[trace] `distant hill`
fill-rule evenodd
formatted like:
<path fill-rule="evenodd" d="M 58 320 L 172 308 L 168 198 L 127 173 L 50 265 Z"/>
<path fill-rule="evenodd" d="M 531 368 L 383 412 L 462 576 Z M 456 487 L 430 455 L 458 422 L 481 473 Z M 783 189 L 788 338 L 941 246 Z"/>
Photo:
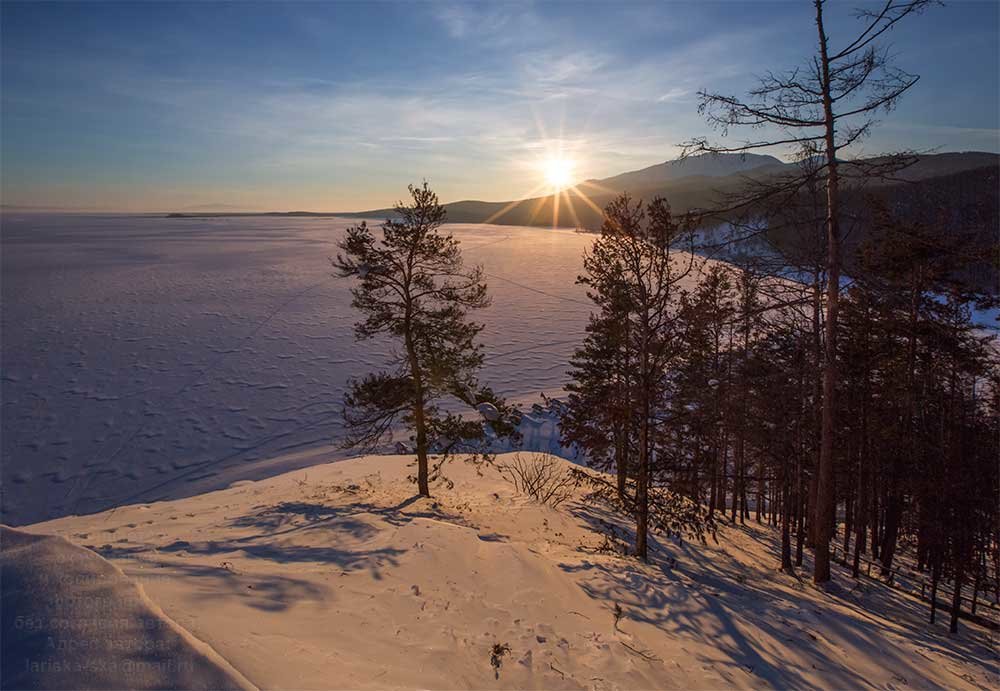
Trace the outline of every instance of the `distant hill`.
<path fill-rule="evenodd" d="M 228 212 L 232 211 L 239 212 L 246 212 L 247 208 L 236 205 L 219 203 L 207 203 L 203 204 L 193 205 L 182 208 L 182 211 L 191 212 Z"/>
<path fill-rule="evenodd" d="M 638 198 L 666 197 L 675 212 L 681 213 L 694 209 L 711 207 L 725 194 L 737 191 L 750 180 L 759 180 L 789 172 L 795 166 L 768 155 L 708 154 L 657 164 L 640 170 L 622 173 L 608 178 L 585 181 L 559 194 L 519 200 L 494 202 L 474 200 L 465 200 L 445 204 L 448 221 L 456 223 L 485 223 L 547 227 L 557 226 L 598 229 L 602 221 L 602 210 L 615 196 L 625 191 Z M 896 180 L 910 182 L 923 181 L 970 171 L 1000 168 L 1000 155 L 986 152 L 955 152 L 920 156 L 917 162 L 897 175 Z M 361 212 L 272 212 L 260 214 L 250 213 L 174 213 L 172 217 L 239 216 L 263 215 L 307 217 L 385 218 L 394 215 L 391 207 Z M 900 183 L 884 182 L 875 186 L 889 186 Z"/>
<path fill-rule="evenodd" d="M 458 223 L 489 223 L 509 225 L 578 227 L 597 230 L 602 223 L 602 209 L 616 196 L 625 190 L 637 198 L 648 199 L 661 195 L 668 200 L 675 212 L 712 207 L 723 195 L 737 191 L 750 180 L 760 180 L 792 171 L 794 164 L 784 163 L 773 156 L 728 154 L 724 155 L 702 155 L 663 163 L 603 179 L 589 180 L 563 192 L 557 201 L 554 195 L 502 202 L 467 200 L 446 204 L 448 221 Z M 1000 155 L 986 152 L 955 152 L 920 156 L 915 163 L 894 176 L 897 182 L 881 181 L 875 187 L 927 180 L 975 170 L 1000 168 Z M 339 215 L 362 218 L 384 218 L 392 215 L 392 209 L 377 210 Z"/>
<path fill-rule="evenodd" d="M 769 171 L 780 171 L 789 165 L 770 155 L 748 154 L 695 155 L 689 158 L 668 161 L 635 171 L 628 172 L 603 179 L 585 181 L 584 184 L 595 185 L 615 191 L 629 191 L 657 185 L 682 178 L 699 177 L 717 178 L 751 171 L 758 173 Z"/>
<path fill-rule="evenodd" d="M 664 196 L 680 211 L 710 205 L 715 197 L 715 189 L 729 189 L 746 174 L 761 175 L 781 171 L 791 166 L 772 156 L 753 154 L 728 154 L 706 155 L 668 161 L 635 171 L 627 172 L 603 179 L 591 179 L 577 184 L 575 189 L 567 189 L 559 200 L 558 209 L 553 195 L 520 200 L 496 202 L 465 200 L 446 204 L 448 221 L 458 223 L 492 223 L 504 225 L 551 226 L 598 228 L 603 220 L 600 211 L 617 195 L 626 191 L 636 197 L 649 198 L 657 195 Z M 392 209 L 385 208 L 342 215 L 347 217 L 384 218 L 392 215 Z"/>

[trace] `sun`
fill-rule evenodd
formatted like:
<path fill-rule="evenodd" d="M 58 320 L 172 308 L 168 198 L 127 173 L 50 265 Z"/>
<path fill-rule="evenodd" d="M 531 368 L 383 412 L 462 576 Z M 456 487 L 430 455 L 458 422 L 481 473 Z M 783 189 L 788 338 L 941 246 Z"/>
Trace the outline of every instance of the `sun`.
<path fill-rule="evenodd" d="M 546 182 L 556 190 L 561 190 L 569 186 L 573 183 L 574 162 L 571 159 L 561 158 L 550 158 L 543 161 L 542 170 Z"/>
<path fill-rule="evenodd" d="M 516 199 L 503 206 L 486 219 L 484 223 L 495 223 L 517 208 L 527 205 L 520 213 L 526 216 L 530 226 L 538 218 L 551 215 L 552 227 L 581 227 L 581 209 L 590 221 L 592 217 L 603 218 L 603 210 L 589 196 L 594 193 L 613 194 L 611 190 L 602 187 L 591 180 L 581 181 L 583 169 L 591 167 L 584 154 L 586 140 L 580 137 L 569 139 L 563 136 L 553 139 L 546 138 L 544 128 L 536 117 L 540 135 L 540 139 L 526 143 L 526 148 L 532 156 L 511 160 L 525 180 L 530 180 L 535 183 Z"/>

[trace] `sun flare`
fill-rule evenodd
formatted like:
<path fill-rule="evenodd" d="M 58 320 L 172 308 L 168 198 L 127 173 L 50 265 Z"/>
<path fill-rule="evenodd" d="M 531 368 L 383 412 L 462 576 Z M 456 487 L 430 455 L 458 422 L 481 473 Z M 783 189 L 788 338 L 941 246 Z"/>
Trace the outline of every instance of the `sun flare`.
<path fill-rule="evenodd" d="M 571 185 L 573 181 L 574 163 L 572 160 L 564 158 L 551 158 L 543 162 L 542 170 L 547 183 L 557 190 L 561 190 Z"/>

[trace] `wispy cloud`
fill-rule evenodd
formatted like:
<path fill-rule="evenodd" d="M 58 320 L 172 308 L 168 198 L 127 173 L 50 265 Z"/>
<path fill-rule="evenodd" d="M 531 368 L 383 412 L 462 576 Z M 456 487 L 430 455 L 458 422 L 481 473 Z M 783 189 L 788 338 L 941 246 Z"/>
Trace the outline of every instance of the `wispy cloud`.
<path fill-rule="evenodd" d="M 534 11 L 531 2 L 510 2 L 496 4 L 465 2 L 442 2 L 431 5 L 431 13 L 443 27 L 451 38 L 461 40 L 475 40 L 479 45 L 495 47 L 506 45 L 516 41 L 525 41 L 538 36 L 546 28 Z"/>
<path fill-rule="evenodd" d="M 688 89 L 680 88 L 669 88 L 665 93 L 663 93 L 655 100 L 659 103 L 675 102 L 683 100 L 689 97 L 691 93 Z"/>

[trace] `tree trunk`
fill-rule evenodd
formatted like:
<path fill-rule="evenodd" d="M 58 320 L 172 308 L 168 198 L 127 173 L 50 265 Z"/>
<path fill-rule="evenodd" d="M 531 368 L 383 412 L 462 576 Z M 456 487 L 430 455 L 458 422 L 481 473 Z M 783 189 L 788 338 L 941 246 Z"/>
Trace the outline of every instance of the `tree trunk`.
<path fill-rule="evenodd" d="M 649 455 L 648 440 L 649 424 L 648 413 L 644 413 L 644 417 L 640 429 L 640 440 L 639 459 L 636 486 L 636 556 L 646 562 L 648 556 L 647 538 L 648 530 L 648 493 L 649 471 Z M 648 408 L 648 404 L 644 402 L 644 411 Z"/>
<path fill-rule="evenodd" d="M 636 556 L 644 561 L 648 561 L 648 497 L 650 453 L 650 431 L 651 397 L 649 351 L 649 331 L 647 318 L 644 324 L 641 342 L 642 347 L 640 377 L 640 389 L 642 393 L 641 410 L 642 416 L 640 424 L 640 443 L 636 487 Z"/>
<path fill-rule="evenodd" d="M 816 20 L 820 44 L 827 172 L 827 307 L 825 327 L 821 440 L 817 487 L 815 564 L 813 577 L 814 583 L 821 584 L 830 580 L 830 541 L 832 532 L 829 518 L 831 514 L 834 495 L 834 440 L 836 432 L 836 385 L 838 380 L 837 357 L 837 338 L 839 309 L 841 256 L 839 218 L 839 185 L 835 138 L 835 124 L 831 94 L 830 69 L 826 35 L 824 30 L 821 0 L 816 0 Z"/>
<path fill-rule="evenodd" d="M 796 547 L 795 566 L 801 566 L 803 557 L 804 528 L 803 517 L 803 465 L 806 454 L 805 441 L 805 430 L 807 429 L 808 407 L 806 392 L 807 378 L 807 356 L 803 351 L 800 369 L 800 401 L 799 422 L 797 431 L 798 439 L 795 466 L 795 486 L 792 492 L 790 501 L 794 506 L 794 518 L 796 525 Z"/>
<path fill-rule="evenodd" d="M 866 520 L 868 516 L 868 503 L 869 481 L 867 469 L 868 465 L 868 460 L 867 403 L 867 387 L 863 397 L 861 415 L 861 432 L 858 477 L 859 488 L 856 512 L 856 532 L 852 573 L 853 578 L 859 578 L 860 556 L 866 549 L 866 541 L 867 531 Z"/>
<path fill-rule="evenodd" d="M 1000 539 L 994 541 L 993 557 L 994 565 L 994 600 L 995 604 L 1000 605 Z"/>
<path fill-rule="evenodd" d="M 881 552 L 883 576 L 891 571 L 898 535 L 903 507 L 902 478 L 903 454 L 912 462 L 915 452 L 913 423 L 915 410 L 916 388 L 916 337 L 918 314 L 918 299 L 920 292 L 916 277 L 912 275 L 910 285 L 910 302 L 908 319 L 906 393 L 903 414 L 906 418 L 902 421 L 907 447 L 893 454 L 892 468 L 890 480 L 892 485 L 886 510 L 885 533 Z"/>
<path fill-rule="evenodd" d="M 972 601 L 970 610 L 971 614 L 975 615 L 977 610 L 977 603 L 980 590 L 982 573 L 985 567 L 985 563 L 981 562 L 977 567 L 973 582 L 973 590 Z"/>
<path fill-rule="evenodd" d="M 879 559 L 879 551 L 880 539 L 879 541 L 881 511 L 879 502 L 881 490 L 881 483 L 878 482 L 878 476 L 873 473 L 872 480 L 872 504 L 870 516 L 871 516 L 871 538 L 870 542 L 872 553 L 872 558 Z"/>
<path fill-rule="evenodd" d="M 763 462 L 761 458 L 758 458 L 757 466 L 756 489 L 756 495 L 755 518 L 759 525 L 761 523 L 762 513 L 767 509 L 764 505 L 764 496 L 765 498 L 764 483 Z"/>
<path fill-rule="evenodd" d="M 823 360 L 821 315 L 822 307 L 821 272 L 818 267 L 813 274 L 812 325 L 812 344 L 815 369 L 813 373 L 813 415 L 814 421 L 813 457 L 814 461 L 810 472 L 805 522 L 807 530 L 807 546 L 814 549 L 816 543 L 815 524 L 814 518 L 816 514 L 818 479 L 817 470 L 819 466 L 820 440 L 822 432 L 821 406 L 822 398 L 822 362 Z"/>
<path fill-rule="evenodd" d="M 617 489 L 620 500 L 624 501 L 626 498 L 627 474 L 627 440 L 625 430 L 620 430 L 616 432 L 616 448 L 615 452 L 616 456 Z"/>
<path fill-rule="evenodd" d="M 422 373 L 413 338 L 409 308 L 408 307 L 404 325 L 405 330 L 404 339 L 414 387 L 414 398 L 412 407 L 416 437 L 416 449 L 418 465 L 418 494 L 425 497 L 430 497 L 429 483 L 428 442 L 425 415 L 425 405 Z"/>
<path fill-rule="evenodd" d="M 959 556 L 956 561 L 955 570 L 956 570 L 953 588 L 953 597 L 951 609 L 951 616 L 949 629 L 951 634 L 957 633 L 958 629 L 958 622 L 961 609 L 961 593 L 964 585 L 965 567 L 965 560 Z"/>
<path fill-rule="evenodd" d="M 620 459 L 617 469 L 617 476 L 619 498 L 627 505 L 627 482 L 629 470 L 633 419 L 633 404 L 630 378 L 632 365 L 631 356 L 631 329 L 628 315 L 625 315 L 623 341 L 624 345 L 623 364 L 620 377 L 621 398 L 624 402 L 624 413 L 623 428 L 620 433 L 621 446 Z"/>
<path fill-rule="evenodd" d="M 902 510 L 902 498 L 894 488 L 890 493 L 888 506 L 886 506 L 884 531 L 881 549 L 882 576 L 887 577 L 890 572 L 898 539 L 899 526 Z M 897 478 L 892 480 L 895 486 L 902 480 Z"/>
<path fill-rule="evenodd" d="M 740 479 L 739 450 L 738 440 L 737 447 L 734 451 L 733 466 L 733 494 L 731 514 L 731 521 L 735 524 L 737 520 L 737 515 L 739 511 L 739 502 L 741 494 Z"/>
<path fill-rule="evenodd" d="M 711 484 L 710 485 L 708 516 L 710 520 L 714 515 L 718 498 L 718 446 L 712 450 L 710 467 L 709 471 Z M 718 435 L 716 435 L 716 443 L 717 445 Z"/>
<path fill-rule="evenodd" d="M 723 430 L 721 444 L 720 480 L 719 497 L 719 512 L 725 517 L 727 505 L 726 504 L 728 478 L 728 464 L 729 460 L 728 451 L 728 435 L 727 431 Z"/>
<path fill-rule="evenodd" d="M 791 500 L 790 482 L 787 456 L 782 460 L 781 469 L 781 568 L 788 573 L 793 573 L 791 554 Z"/>
<path fill-rule="evenodd" d="M 796 548 L 795 565 L 800 567 L 803 563 L 804 551 L 804 545 L 806 541 L 805 528 L 805 515 L 806 511 L 805 498 L 803 491 L 802 471 L 800 462 L 797 472 L 796 508 L 797 535 L 796 540 Z"/>
<path fill-rule="evenodd" d="M 852 532 L 854 525 L 854 514 L 853 477 L 852 473 L 847 489 L 847 493 L 845 497 L 845 511 L 844 534 L 843 548 L 845 563 L 850 550 L 850 544 Z"/>
<path fill-rule="evenodd" d="M 746 429 L 748 413 L 749 394 L 747 379 L 747 369 L 749 358 L 750 334 L 750 310 L 749 285 L 744 288 L 747 293 L 742 302 L 743 318 L 743 334 L 741 370 L 739 374 L 740 380 L 740 418 L 738 426 L 738 433 L 736 453 L 736 493 L 739 499 L 740 508 L 737 512 L 737 503 L 734 498 L 734 512 L 733 519 L 734 523 L 738 512 L 741 524 L 745 524 L 745 519 L 749 517 L 746 493 Z"/>
<path fill-rule="evenodd" d="M 934 625 L 936 617 L 937 596 L 937 590 L 940 578 L 941 562 L 941 558 L 939 554 L 939 548 L 936 546 L 931 549 L 932 558 L 932 572 L 931 576 L 932 582 L 930 596 L 931 611 L 930 614 L 930 623 Z"/>

